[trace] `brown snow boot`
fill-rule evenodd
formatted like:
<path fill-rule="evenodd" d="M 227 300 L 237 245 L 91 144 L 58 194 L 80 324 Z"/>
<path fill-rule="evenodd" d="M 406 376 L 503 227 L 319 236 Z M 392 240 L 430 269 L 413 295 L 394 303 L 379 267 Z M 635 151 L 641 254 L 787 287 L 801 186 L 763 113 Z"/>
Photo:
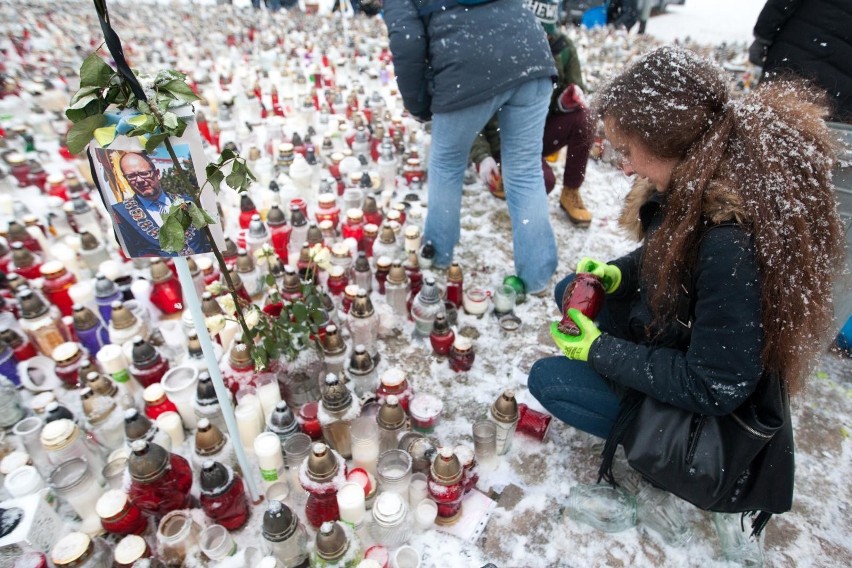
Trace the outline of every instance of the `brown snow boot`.
<path fill-rule="evenodd" d="M 560 197 L 560 206 L 566 213 L 573 224 L 578 227 L 589 227 L 592 218 L 591 213 L 587 210 L 579 193 L 579 188 L 572 188 L 565 186 L 562 190 Z"/>

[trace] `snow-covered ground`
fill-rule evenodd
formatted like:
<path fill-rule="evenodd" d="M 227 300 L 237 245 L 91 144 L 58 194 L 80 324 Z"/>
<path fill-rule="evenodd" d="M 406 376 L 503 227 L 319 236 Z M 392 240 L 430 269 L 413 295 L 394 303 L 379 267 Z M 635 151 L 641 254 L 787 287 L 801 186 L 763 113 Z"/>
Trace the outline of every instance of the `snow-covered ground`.
<path fill-rule="evenodd" d="M 477 568 L 491 561 L 500 568 L 702 566 L 708 568 L 731 566 L 720 559 L 720 547 L 708 514 L 689 506 L 686 517 L 695 535 L 685 547 L 675 548 L 664 544 L 657 535 L 638 527 L 616 534 L 598 532 L 565 517 L 568 490 L 574 485 L 594 482 L 601 442 L 554 421 L 552 437 L 543 444 L 516 435 L 512 449 L 493 471 L 482 471 L 479 488 L 496 499 L 496 507 L 481 537 L 470 543 L 434 530 L 416 534 L 410 543 L 424 554 L 423 567 Z M 798 470 L 793 511 L 773 519 L 765 534 L 766 566 L 832 567 L 852 565 L 849 531 L 852 522 L 852 452 L 852 360 L 830 353 L 823 357 L 805 394 L 794 401 Z M 423 343 L 409 341 L 410 324 L 399 334 L 382 341 L 380 372 L 393 366 L 405 369 L 416 391 L 434 394 L 444 401 L 444 415 L 433 436 L 443 445 L 471 444 L 471 424 L 485 414 L 489 406 L 505 388 L 515 388 L 520 401 L 540 410 L 525 388 L 529 367 L 539 358 L 558 354 L 547 333 L 547 325 L 559 316 L 551 298 L 531 298 L 516 310 L 523 326 L 513 332 L 502 331 L 493 317 L 460 314 L 457 331 L 475 340 L 476 361 L 470 373 L 455 373 Z M 558 191 L 549 197 L 550 215 L 559 246 L 559 276 L 569 273 L 583 255 L 608 261 L 636 246 L 619 232 L 616 221 L 629 180 L 609 164 L 591 161 L 582 194 L 595 219 L 589 229 L 574 229 L 558 206 Z M 493 289 L 513 270 L 510 224 L 505 202 L 496 200 L 477 182 L 464 187 L 462 237 L 455 254 L 465 271 L 465 286 Z M 671 6 L 667 14 L 652 17 L 647 30 L 664 41 L 687 36 L 713 44 L 723 41 L 747 42 L 763 0 L 688 0 L 684 6 Z M 262 516 L 258 507 L 246 528 L 234 535 L 242 552 L 219 566 L 246 567 L 243 550 L 260 544 L 259 527 Z M 134 35 L 129 25 L 118 32 L 128 42 Z M 163 17 L 164 38 L 175 21 Z M 87 15 L 92 16 L 91 4 L 77 4 Z M 215 9 L 207 3 L 198 13 Z M 383 304 L 382 298 L 374 293 L 375 304 Z M 436 274 L 442 283 L 446 274 Z"/>
<path fill-rule="evenodd" d="M 717 44 L 724 42 L 751 42 L 753 27 L 766 0 L 686 0 L 684 5 L 668 5 L 666 13 L 650 17 L 646 32 L 664 41 L 672 41 L 689 37 L 700 43 Z"/>

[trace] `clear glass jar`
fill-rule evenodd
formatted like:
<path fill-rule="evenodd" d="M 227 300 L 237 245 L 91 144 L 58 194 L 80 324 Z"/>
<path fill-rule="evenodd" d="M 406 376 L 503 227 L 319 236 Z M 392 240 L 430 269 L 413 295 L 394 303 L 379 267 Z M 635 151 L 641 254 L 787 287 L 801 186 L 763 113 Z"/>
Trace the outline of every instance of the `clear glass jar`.
<path fill-rule="evenodd" d="M 14 386 L 9 380 L 2 378 L 0 381 L 0 427 L 7 428 L 16 424 L 24 415 L 24 410 L 22 406 L 20 394 Z"/>
<path fill-rule="evenodd" d="M 379 485 L 379 489 L 384 493 L 390 492 L 399 494 L 404 496 L 408 494 L 410 481 L 412 473 L 412 459 L 408 452 L 398 449 L 394 449 L 383 452 L 379 457 L 377 467 L 377 474 Z"/>
<path fill-rule="evenodd" d="M 408 542 L 412 534 L 413 526 L 404 497 L 394 492 L 385 492 L 378 495 L 372 509 L 372 521 L 369 526 L 369 533 L 377 543 L 392 549 L 397 548 Z"/>
<path fill-rule="evenodd" d="M 159 523 L 156 537 L 158 554 L 165 564 L 172 566 L 182 566 L 189 551 L 198 546 L 198 540 L 201 530 L 200 526 L 193 521 L 189 511 L 179 510 L 168 513 Z"/>
<path fill-rule="evenodd" d="M 308 538 L 305 525 L 301 523 L 295 513 L 286 505 L 278 501 L 270 501 L 264 516 L 262 533 L 263 537 L 263 551 L 275 557 L 283 568 L 295 568 L 302 565 L 308 558 L 307 542 Z"/>
<path fill-rule="evenodd" d="M 106 489 L 95 475 L 86 460 L 82 458 L 72 458 L 56 466 L 51 473 L 49 482 L 57 495 L 65 500 L 70 505 L 83 521 L 84 526 L 94 525 L 100 527 L 100 521 L 96 511 L 96 504 Z"/>

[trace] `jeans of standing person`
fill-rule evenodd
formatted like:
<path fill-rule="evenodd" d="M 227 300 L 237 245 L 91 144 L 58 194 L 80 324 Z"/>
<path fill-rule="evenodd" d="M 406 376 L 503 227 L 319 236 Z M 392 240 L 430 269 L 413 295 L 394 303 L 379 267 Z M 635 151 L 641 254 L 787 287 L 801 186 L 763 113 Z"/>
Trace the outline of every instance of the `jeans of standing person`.
<path fill-rule="evenodd" d="M 474 139 L 493 115 L 498 113 L 502 150 L 502 174 L 508 207 L 512 222 L 515 270 L 526 285 L 529 293 L 541 292 L 547 287 L 557 265 L 556 243 L 548 215 L 548 205 L 540 163 L 542 152 L 542 136 L 553 84 L 550 79 L 542 78 L 529 81 L 496 95 L 489 100 L 455 111 L 434 114 L 432 122 L 432 140 L 428 173 L 429 207 L 425 225 L 424 240 L 431 240 L 436 250 L 435 266 L 446 267 L 452 262 L 454 246 L 459 242 L 462 188 L 467 159 Z"/>
<path fill-rule="evenodd" d="M 579 188 L 584 181 L 587 164 L 593 141 L 588 109 L 581 108 L 571 113 L 552 112 L 547 115 L 545 125 L 543 141 L 543 155 L 548 156 L 567 146 L 563 180 L 563 186 L 571 188 Z M 552 169 L 548 165 L 544 171 L 545 186 L 548 194 L 554 188 L 556 179 Z"/>
<path fill-rule="evenodd" d="M 561 355 L 538 360 L 531 368 L 528 379 L 528 388 L 531 394 L 555 417 L 571 426 L 602 438 L 607 438 L 617 417 L 619 404 L 619 397 L 608 381 L 599 375 L 585 362 L 572 360 Z M 618 336 L 624 335 L 617 330 L 618 324 L 605 303 L 596 322 L 600 329 Z M 555 285 L 554 298 L 561 311 L 564 292 L 573 280 L 575 275 L 571 274 Z"/>

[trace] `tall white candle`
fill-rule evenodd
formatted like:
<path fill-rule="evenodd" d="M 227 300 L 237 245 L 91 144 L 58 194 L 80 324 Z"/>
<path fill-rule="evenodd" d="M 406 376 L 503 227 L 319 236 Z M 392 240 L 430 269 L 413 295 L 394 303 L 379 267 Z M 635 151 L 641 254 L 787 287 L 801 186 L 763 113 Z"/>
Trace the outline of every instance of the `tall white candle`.
<path fill-rule="evenodd" d="M 262 432 L 265 428 L 265 422 L 261 403 L 257 395 L 253 392 L 249 392 L 241 395 L 238 392 L 238 405 L 253 405 L 256 409 L 256 414 L 258 421 L 259 432 Z"/>
<path fill-rule="evenodd" d="M 223 351 L 227 352 L 235 336 L 240 329 L 239 324 L 230 320 L 226 320 L 225 326 L 218 334 L 220 338 Z"/>
<path fill-rule="evenodd" d="M 279 384 L 275 375 L 271 374 L 267 374 L 257 379 L 257 397 L 259 400 L 263 411 L 264 423 L 274 411 L 276 405 L 281 399 Z"/>
<path fill-rule="evenodd" d="M 409 487 L 409 503 L 411 508 L 415 507 L 422 501 L 428 497 L 427 480 L 425 474 L 421 473 L 416 473 L 412 475 Z"/>
<path fill-rule="evenodd" d="M 254 442 L 255 438 L 261 433 L 260 422 L 260 409 L 259 405 L 250 403 L 246 404 L 239 403 L 235 408 L 234 413 L 239 433 L 240 440 L 247 453 L 253 454 Z"/>
<path fill-rule="evenodd" d="M 352 458 L 354 467 L 360 467 L 375 475 L 377 470 L 377 464 L 380 447 L 377 439 L 370 438 L 364 439 L 352 440 L 351 445 Z"/>
<path fill-rule="evenodd" d="M 254 451 L 257 457 L 258 464 L 263 480 L 269 485 L 274 483 L 284 481 L 286 484 L 284 461 L 280 440 L 277 435 L 271 432 L 264 432 L 257 436 L 253 442 Z"/>
<path fill-rule="evenodd" d="M 156 420 L 157 426 L 168 435 L 172 443 L 172 448 L 178 448 L 184 443 L 185 437 L 182 420 L 178 413 L 171 411 L 167 411 L 158 416 Z"/>
<path fill-rule="evenodd" d="M 365 496 L 364 491 L 360 484 L 352 482 L 347 482 L 342 485 L 337 494 L 337 499 L 341 520 L 356 526 L 361 523 L 365 515 Z"/>

